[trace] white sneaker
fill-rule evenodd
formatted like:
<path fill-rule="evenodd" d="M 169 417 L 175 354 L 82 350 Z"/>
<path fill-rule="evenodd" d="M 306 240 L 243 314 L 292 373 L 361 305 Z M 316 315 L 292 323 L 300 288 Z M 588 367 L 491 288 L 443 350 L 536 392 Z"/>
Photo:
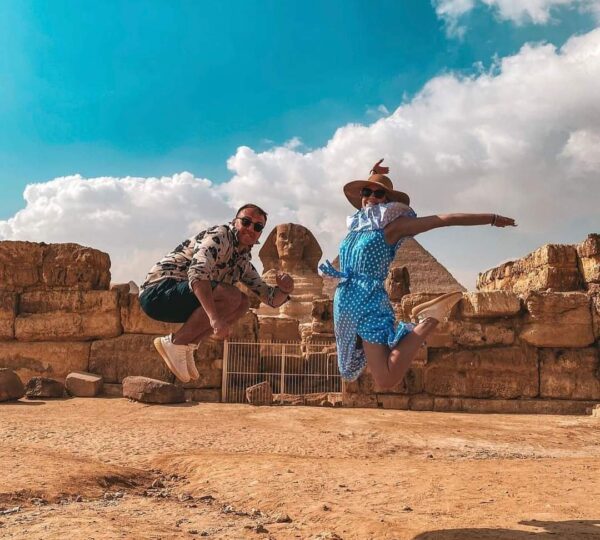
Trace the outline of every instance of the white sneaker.
<path fill-rule="evenodd" d="M 154 339 L 154 345 L 169 369 L 181 382 L 186 383 L 190 381 L 190 376 L 187 367 L 187 357 L 188 345 L 177 345 L 172 342 L 172 334 Z"/>
<path fill-rule="evenodd" d="M 194 353 L 198 348 L 198 344 L 188 344 L 187 347 L 188 349 L 186 355 L 187 370 L 192 380 L 196 380 L 200 378 L 200 375 L 197 369 L 195 364 Z"/>
<path fill-rule="evenodd" d="M 426 302 L 414 307 L 411 312 L 411 318 L 421 320 L 423 320 L 429 317 L 441 321 L 449 315 L 452 307 L 462 299 L 462 292 L 455 292 L 442 295 L 430 301 Z"/>

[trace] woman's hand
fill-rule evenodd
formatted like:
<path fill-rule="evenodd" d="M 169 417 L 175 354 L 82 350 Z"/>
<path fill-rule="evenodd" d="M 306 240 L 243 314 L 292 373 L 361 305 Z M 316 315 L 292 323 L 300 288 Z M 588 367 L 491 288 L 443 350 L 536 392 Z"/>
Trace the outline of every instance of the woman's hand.
<path fill-rule="evenodd" d="M 491 225 L 495 227 L 517 226 L 514 219 L 495 214 L 494 213 L 492 220 Z"/>
<path fill-rule="evenodd" d="M 371 170 L 372 174 L 380 174 L 384 175 L 389 173 L 389 167 L 383 166 L 381 166 L 382 161 L 383 163 L 384 158 L 382 158 L 375 164 Z"/>

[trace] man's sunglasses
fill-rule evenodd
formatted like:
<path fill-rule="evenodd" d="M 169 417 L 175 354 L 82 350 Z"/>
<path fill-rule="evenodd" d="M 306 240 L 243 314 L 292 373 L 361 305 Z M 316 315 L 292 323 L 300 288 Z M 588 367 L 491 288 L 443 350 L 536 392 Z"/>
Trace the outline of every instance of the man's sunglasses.
<path fill-rule="evenodd" d="M 241 222 L 243 227 L 247 228 L 253 225 L 253 228 L 255 232 L 260 232 L 264 229 L 265 225 L 259 222 L 254 222 L 250 219 L 246 217 L 238 217 L 238 218 Z"/>
<path fill-rule="evenodd" d="M 369 197 L 373 194 L 376 198 L 381 199 L 386 195 L 386 190 L 382 189 L 371 190 L 373 189 L 366 187 L 365 187 L 361 189 L 360 193 L 362 197 Z"/>

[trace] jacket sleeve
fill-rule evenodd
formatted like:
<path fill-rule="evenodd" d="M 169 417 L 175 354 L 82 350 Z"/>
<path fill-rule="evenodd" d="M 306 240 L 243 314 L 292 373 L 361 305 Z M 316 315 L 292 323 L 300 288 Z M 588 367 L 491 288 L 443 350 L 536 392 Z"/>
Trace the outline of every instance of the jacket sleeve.
<path fill-rule="evenodd" d="M 259 297 L 262 302 L 272 307 L 279 307 L 274 305 L 274 297 L 276 290 L 276 288 L 269 285 L 265 282 L 263 280 L 249 260 L 244 271 L 239 280 L 246 285 L 249 289 Z M 288 296 L 286 300 L 287 302 L 290 297 Z"/>
<path fill-rule="evenodd" d="M 224 255 L 228 250 L 230 242 L 228 236 L 226 227 L 219 227 L 214 230 L 209 230 L 201 240 L 196 245 L 193 251 L 191 263 L 188 269 L 188 279 L 191 290 L 194 282 L 200 280 L 209 280 L 213 279 L 215 269 L 217 265 L 223 262 Z"/>

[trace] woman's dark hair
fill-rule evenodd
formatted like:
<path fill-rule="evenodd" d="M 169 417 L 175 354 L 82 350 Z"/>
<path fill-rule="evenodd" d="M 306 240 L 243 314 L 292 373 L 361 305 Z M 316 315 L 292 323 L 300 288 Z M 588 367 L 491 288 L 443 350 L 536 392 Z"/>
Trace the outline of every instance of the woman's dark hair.
<path fill-rule="evenodd" d="M 249 203 L 242 206 L 238 209 L 236 213 L 236 217 L 239 216 L 240 212 L 243 210 L 248 209 L 252 209 L 256 211 L 256 212 L 264 217 L 266 222 L 267 218 L 267 214 L 263 209 L 258 206 L 254 204 Z"/>

